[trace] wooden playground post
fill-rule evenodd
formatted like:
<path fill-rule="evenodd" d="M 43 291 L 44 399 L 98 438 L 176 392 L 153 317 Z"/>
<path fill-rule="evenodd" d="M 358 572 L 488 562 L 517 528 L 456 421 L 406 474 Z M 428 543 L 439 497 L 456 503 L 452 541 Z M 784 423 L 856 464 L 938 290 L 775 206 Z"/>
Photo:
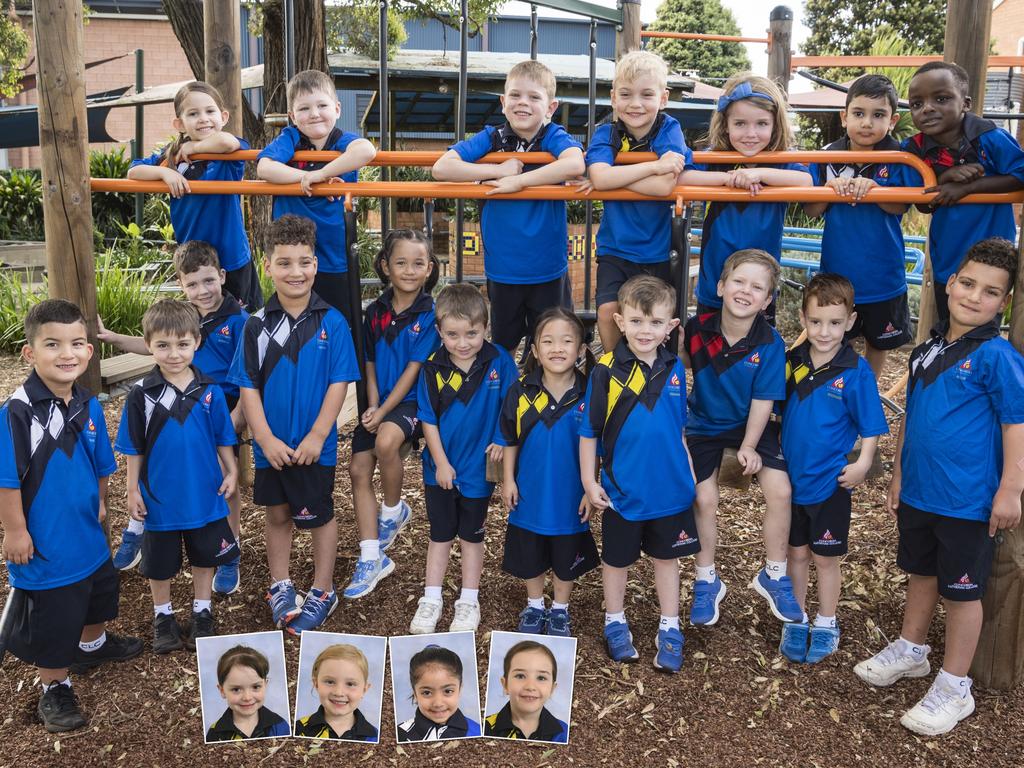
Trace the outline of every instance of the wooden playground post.
<path fill-rule="evenodd" d="M 37 61 L 39 98 L 39 132 L 42 161 L 43 209 L 49 295 L 79 305 L 86 317 L 90 339 L 95 343 L 97 327 L 96 287 L 93 257 L 93 234 L 85 91 L 82 3 L 64 0 L 33 0 L 33 24 Z M 98 350 L 81 381 L 91 392 L 99 392 L 101 385 Z"/>
<path fill-rule="evenodd" d="M 223 97 L 225 108 L 229 113 L 229 119 L 225 127 L 226 131 L 238 136 L 242 135 L 242 104 L 240 53 L 240 7 L 238 1 L 204 0 L 203 14 L 204 22 L 204 60 L 206 81 L 216 88 Z"/>
<path fill-rule="evenodd" d="M 788 87 L 791 75 L 791 60 L 792 56 L 791 43 L 793 20 L 793 13 L 790 8 L 781 5 L 773 8 L 770 14 L 769 39 L 770 37 L 768 67 L 768 77 L 776 83 L 788 95 Z"/>
<path fill-rule="evenodd" d="M 641 36 L 642 26 L 640 18 L 641 5 L 639 0 L 619 0 L 618 4 L 621 9 L 622 17 L 622 22 L 616 36 L 616 59 L 620 59 L 624 53 L 641 49 Z"/>

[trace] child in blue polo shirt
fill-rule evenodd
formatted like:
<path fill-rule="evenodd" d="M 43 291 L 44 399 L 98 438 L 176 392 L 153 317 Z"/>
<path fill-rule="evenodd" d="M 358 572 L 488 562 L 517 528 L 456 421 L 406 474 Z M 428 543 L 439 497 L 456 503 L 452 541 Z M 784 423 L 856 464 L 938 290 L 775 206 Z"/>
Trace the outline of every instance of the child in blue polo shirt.
<path fill-rule="evenodd" d="M 124 661 L 142 652 L 142 641 L 105 632 L 106 624 L 118 616 L 119 578 L 111 563 L 103 527 L 107 478 L 117 469 L 100 404 L 74 381 L 85 372 L 93 351 L 81 309 L 65 300 L 44 300 L 28 311 L 24 322 L 27 342 L 21 353 L 34 370 L 0 409 L 0 523 L 3 529 L 2 552 L 11 589 L 3 615 L 5 648 L 27 663 L 34 665 L 44 691 L 36 710 L 47 732 L 62 732 L 87 725 L 72 689 L 69 671 L 82 671 L 109 661 Z"/>
<path fill-rule="evenodd" d="M 779 651 L 793 662 L 816 663 L 837 650 L 840 636 L 836 615 L 841 589 L 840 558 L 847 553 L 852 489 L 863 482 L 870 469 L 880 435 L 889 432 L 872 370 L 843 339 L 854 323 L 854 286 L 843 276 L 819 272 L 805 287 L 800 317 L 808 339 L 789 352 L 787 366 L 787 398 L 784 404 L 781 440 L 792 488 L 792 516 L 789 536 L 788 571 L 798 603 L 805 606 L 810 561 L 813 557 L 818 587 L 818 612 L 812 627 L 806 622 L 784 623 Z M 862 438 L 860 454 L 856 462 L 846 462 L 859 434 Z"/>
<path fill-rule="evenodd" d="M 1024 358 L 1000 335 L 1000 319 L 1009 302 L 1018 266 L 1016 247 L 1008 241 L 993 237 L 975 244 L 946 284 L 950 317 L 911 353 L 905 419 L 901 428 L 887 502 L 888 510 L 896 516 L 899 532 L 897 564 L 910 575 L 900 637 L 876 655 L 854 667 L 858 677 L 875 686 L 889 686 L 904 677 L 924 677 L 930 674 L 926 641 L 935 606 L 941 596 L 946 611 L 945 652 L 942 667 L 926 695 L 901 718 L 902 726 L 928 736 L 948 732 L 975 710 L 969 672 L 983 622 L 982 599 L 990 569 L 997 532 L 1019 525 L 1024 484 Z"/>
<path fill-rule="evenodd" d="M 909 186 L 904 165 L 871 163 L 859 164 L 837 162 L 810 165 L 816 185 L 826 186 L 851 199 L 850 203 L 804 203 L 805 213 L 815 217 L 824 214 L 825 222 L 821 256 L 821 271 L 843 275 L 854 285 L 855 319 L 847 339 L 862 335 L 865 339 L 865 356 L 877 379 L 881 375 L 888 352 L 913 340 L 907 293 L 905 253 L 900 219 L 907 208 L 905 204 L 863 202 L 864 195 L 875 186 Z M 888 134 L 898 121 L 896 88 L 884 75 L 864 75 L 853 82 L 847 92 L 845 109 L 840 116 L 847 135 L 826 147 L 828 151 L 874 151 L 899 150 L 900 144 Z"/>
<path fill-rule="evenodd" d="M 175 250 L 174 265 L 180 287 L 188 300 L 200 315 L 200 340 L 192 361 L 194 367 L 219 386 L 229 409 L 236 434 L 240 434 L 246 425 L 238 400 L 238 386 L 228 382 L 227 377 L 231 362 L 242 338 L 244 325 L 248 315 L 235 298 L 224 290 L 226 275 L 212 246 L 204 241 L 192 240 L 181 245 Z M 239 546 L 234 559 L 217 567 L 213 584 L 214 591 L 224 595 L 238 591 L 240 585 L 240 518 L 241 499 L 237 489 L 228 497 L 229 523 Z M 131 517 L 112 560 L 116 569 L 123 570 L 134 568 L 141 560 L 141 546 L 144 523 Z M 144 338 L 114 333 L 105 329 L 99 318 L 99 340 L 113 345 L 126 352 L 150 354 Z"/>
<path fill-rule="evenodd" d="M 395 563 L 383 553 L 411 517 L 411 508 L 401 497 L 404 474 L 402 446 L 420 438 L 415 387 L 422 365 L 439 345 L 431 293 L 437 281 L 439 264 L 426 237 L 416 229 L 390 230 L 374 263 L 385 292 L 367 307 L 363 326 L 366 366 L 368 407 L 361 416 L 353 435 L 350 473 L 360 552 L 353 578 L 342 594 L 347 598 L 360 598 L 371 592 L 379 580 L 393 571 Z M 378 509 L 373 483 L 374 469 L 379 466 L 383 499 Z"/>
<path fill-rule="evenodd" d="M 373 160 L 377 151 L 370 142 L 350 132 L 343 132 L 335 126 L 341 110 L 332 78 L 321 71 L 307 70 L 295 75 L 287 84 L 287 99 L 290 124 L 260 152 L 257 170 L 259 178 L 278 184 L 300 183 L 306 196 L 275 196 L 273 206 L 273 218 L 290 213 L 314 220 L 317 230 L 316 255 L 318 266 L 313 289 L 322 300 L 355 321 L 357 315 L 349 315 L 349 279 L 346 252 L 346 235 L 343 200 L 339 198 L 312 196 L 311 185 L 340 178 L 343 182 L 356 182 L 360 168 Z M 341 155 L 328 163 L 292 160 L 296 152 L 311 150 L 339 151 Z"/>
<path fill-rule="evenodd" d="M 557 108 L 555 76 L 545 64 L 530 60 L 517 63 L 508 73 L 501 102 L 506 122 L 500 126 L 486 126 L 472 138 L 457 143 L 435 163 L 431 173 L 440 181 L 478 181 L 495 187 L 488 194 L 514 193 L 531 186 L 562 183 L 585 173 L 582 145 L 550 119 Z M 524 335 L 530 340 L 539 314 L 552 306 L 573 307 L 568 272 L 568 236 L 565 200 L 494 200 L 482 205 L 481 222 L 493 343 L 514 352 Z M 516 158 L 497 164 L 475 163 L 490 152 L 549 152 L 557 159 L 550 164 L 525 166 Z"/>
<path fill-rule="evenodd" d="M 673 673 L 681 669 L 683 638 L 678 617 L 680 592 L 678 559 L 701 549 L 693 514 L 694 486 L 692 464 L 683 431 L 686 423 L 685 370 L 682 361 L 664 344 L 677 325 L 675 289 L 657 277 L 638 274 L 624 283 L 617 297 L 621 313 L 614 316 L 623 337 L 613 351 L 604 354 L 593 371 L 586 393 L 580 437 L 581 479 L 591 507 L 602 511 L 602 575 L 605 609 L 604 638 L 608 654 L 614 661 L 633 662 L 639 658 L 626 617 L 624 602 L 629 569 L 645 552 L 652 560 L 661 616 L 657 630 L 655 668 Z M 602 458 L 600 482 L 595 479 L 599 444 Z"/>
<path fill-rule="evenodd" d="M 960 65 L 942 62 L 929 62 L 918 69 L 910 82 L 908 96 L 912 120 L 921 132 L 904 140 L 902 148 L 921 157 L 935 172 L 939 186 L 929 190 L 939 192 L 930 205 L 918 207 L 932 214 L 929 230 L 929 255 L 933 272 L 936 307 L 940 321 L 947 319 L 946 283 L 972 244 L 993 236 L 1016 242 L 1015 218 L 1011 204 L 955 204 L 967 194 L 1017 191 L 1024 186 L 1024 152 L 1012 135 L 992 122 L 972 114 L 968 74 Z M 919 175 L 910 171 L 916 186 L 921 184 Z"/>
<path fill-rule="evenodd" d="M 517 377 L 517 369 L 509 353 L 485 340 L 488 312 L 486 303 L 477 289 L 469 284 L 448 285 L 436 298 L 436 322 L 442 345 L 422 366 L 417 391 L 418 413 L 427 447 L 423 454 L 423 473 L 427 514 L 430 526 L 424 593 L 409 627 L 413 634 L 433 633 L 442 611 L 442 585 L 455 537 L 460 540 L 462 580 L 461 594 L 454 606 L 454 617 L 449 631 L 472 631 L 478 627 L 480 618 L 478 595 L 484 555 L 484 523 L 493 485 L 486 477 L 486 459 L 500 460 L 502 448 L 497 444 L 498 419 L 505 394 Z"/>
<path fill-rule="evenodd" d="M 694 374 L 689 401 L 691 416 L 685 429 L 696 475 L 696 517 L 701 544 L 696 560 L 696 576 L 690 622 L 695 625 L 714 625 L 719 619 L 719 606 L 727 591 L 714 566 L 717 539 L 718 473 L 724 449 L 733 448 L 745 475 L 756 475 L 765 498 L 766 511 L 763 526 L 767 563 L 750 585 L 766 599 L 773 614 L 782 621 L 801 621 L 804 613 L 795 598 L 787 571 L 787 546 L 791 509 L 791 491 L 776 424 L 769 423 L 775 401 L 785 399 L 785 344 L 763 314 L 772 301 L 780 275 L 779 262 L 768 252 L 749 248 L 732 254 L 725 262 L 717 289 L 723 308 L 693 315 L 684 328 L 684 358 Z"/>
<path fill-rule="evenodd" d="M 526 373 L 508 390 L 501 413 L 499 442 L 504 445 L 502 499 L 510 514 L 505 539 L 502 569 L 526 582 L 528 603 L 519 616 L 518 632 L 572 636 L 568 605 L 575 580 L 599 565 L 596 546 L 587 521 L 586 496 L 579 478 L 579 436 L 583 418 L 582 408 L 587 378 L 576 366 L 586 351 L 584 325 L 574 313 L 559 307 L 544 312 L 538 320 Z M 545 608 L 544 593 L 546 573 L 551 570 L 554 594 L 550 613 Z"/>
<path fill-rule="evenodd" d="M 253 502 L 266 506 L 266 548 L 272 582 L 266 597 L 274 624 L 294 634 L 320 627 L 337 606 L 332 577 L 337 555 L 337 522 L 334 515 L 333 489 L 337 456 L 337 421 L 349 383 L 360 379 L 351 333 L 344 317 L 312 291 L 316 269 L 316 224 L 309 219 L 287 214 L 273 221 L 267 233 L 265 266 L 277 290 L 264 307 L 248 319 L 227 380 L 238 385 L 244 414 L 253 434 L 255 469 Z M 301 607 L 288 571 L 294 528 L 310 530 L 313 543 L 314 583 Z"/>
<path fill-rule="evenodd" d="M 240 181 L 244 172 L 244 161 L 192 161 L 190 156 L 202 153 L 227 153 L 250 148 L 245 140 L 222 130 L 229 117 L 218 89 L 204 82 L 194 81 L 181 87 L 175 95 L 173 128 L 180 134 L 173 142 L 149 157 L 134 161 L 127 174 L 129 179 L 165 181 L 171 193 L 170 212 L 175 238 L 181 244 L 197 239 L 211 244 L 218 254 L 226 274 L 225 288 L 251 311 L 263 306 L 263 298 L 244 225 L 239 194 L 190 195 L 189 181 Z"/>
<path fill-rule="evenodd" d="M 183 647 L 181 629 L 174 616 L 171 599 L 171 579 L 181 570 L 183 544 L 191 566 L 194 596 L 191 625 L 184 643 L 193 651 L 197 638 L 215 635 L 211 598 L 215 567 L 238 557 L 238 543 L 229 524 L 225 499 L 237 491 L 237 465 L 233 450 L 237 440 L 222 389 L 191 365 L 200 337 L 199 316 L 191 304 L 164 299 L 152 305 L 142 317 L 144 339 L 157 367 L 131 389 L 127 397 L 115 444 L 116 449 L 128 457 L 127 506 L 132 519 L 145 523 L 140 572 L 149 579 L 154 608 L 153 653 L 164 654 Z"/>

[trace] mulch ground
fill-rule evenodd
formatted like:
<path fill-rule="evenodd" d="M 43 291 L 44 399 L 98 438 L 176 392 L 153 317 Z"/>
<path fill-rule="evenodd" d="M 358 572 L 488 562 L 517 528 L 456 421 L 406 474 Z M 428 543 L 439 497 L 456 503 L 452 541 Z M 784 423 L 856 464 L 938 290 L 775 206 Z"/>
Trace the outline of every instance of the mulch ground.
<path fill-rule="evenodd" d="M 668 677 L 650 666 L 658 612 L 651 567 L 641 562 L 628 585 L 627 610 L 642 658 L 635 666 L 610 664 L 600 639 L 603 620 L 600 574 L 596 570 L 581 580 L 573 597 L 572 611 L 579 640 L 571 744 L 557 747 L 491 740 L 396 745 L 388 672 L 380 745 L 362 746 L 289 739 L 230 745 L 204 746 L 195 656 L 183 651 L 160 657 L 147 652 L 136 660 L 75 678 L 75 688 L 91 721 L 86 730 L 58 736 L 46 734 L 34 719 L 39 690 L 33 669 L 8 656 L 0 674 L 0 766 L 92 765 L 281 765 L 343 763 L 366 765 L 430 765 L 540 768 L 544 766 L 867 766 L 1019 767 L 1024 753 L 1024 690 L 1006 693 L 975 689 L 977 712 L 946 738 L 922 739 L 901 728 L 898 717 L 927 690 L 930 679 L 904 681 L 888 690 L 871 689 L 856 678 L 851 667 L 899 634 L 904 578 L 894 565 L 896 529 L 883 507 L 887 478 L 880 478 L 857 490 L 839 617 L 843 633 L 840 652 L 814 667 L 789 664 L 776 652 L 781 629 L 760 598 L 745 586 L 762 563 L 760 492 L 723 492 L 718 568 L 731 589 L 717 627 L 687 630 L 683 672 Z M 366 600 L 342 603 L 324 630 L 384 635 L 404 635 L 422 589 L 427 535 L 418 457 L 407 459 L 406 494 L 415 516 L 389 553 L 399 566 Z M 262 535 L 262 515 L 245 489 L 243 513 L 243 592 L 214 602 L 221 634 L 268 630 L 269 614 L 261 598 L 268 581 Z M 482 631 L 477 635 L 481 688 L 485 685 L 489 629 L 511 630 L 526 599 L 522 583 L 500 572 L 504 512 L 492 502 L 482 603 Z M 335 583 L 342 587 L 350 576 L 358 553 L 347 474 L 348 444 L 342 443 L 335 496 L 341 537 Z M 152 613 L 146 581 L 136 570 L 122 576 L 121 615 L 114 630 L 150 639 Z M 300 587 L 307 587 L 312 569 L 308 537 L 298 536 L 291 570 Z M 8 355 L 0 360 L 0 395 L 6 397 L 26 375 L 26 366 Z M 112 479 L 109 506 L 116 532 L 126 522 L 123 470 Z M 185 622 L 191 598 L 189 581 L 178 578 L 173 597 Z M 942 621 L 935 620 L 930 638 L 934 668 L 942 657 Z M 456 595 L 457 562 L 452 564 L 446 590 L 445 626 Z M 289 673 L 295 674 L 300 643 L 285 634 Z M 683 612 L 688 610 L 693 565 L 683 562 Z M 105 404 L 112 436 L 122 403 L 119 398 Z M 880 442 L 886 470 L 892 465 L 894 438 Z M 889 366 L 901 372 L 906 349 Z M 883 390 L 897 378 L 889 374 Z"/>

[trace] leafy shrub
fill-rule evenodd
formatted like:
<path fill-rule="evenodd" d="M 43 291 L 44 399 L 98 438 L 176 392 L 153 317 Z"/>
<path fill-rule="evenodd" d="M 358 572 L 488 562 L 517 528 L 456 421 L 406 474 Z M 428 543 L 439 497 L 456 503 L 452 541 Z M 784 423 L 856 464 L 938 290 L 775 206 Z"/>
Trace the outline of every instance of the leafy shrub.
<path fill-rule="evenodd" d="M 22 272 L 0 271 L 0 349 L 9 352 L 18 352 L 25 343 L 24 328 L 24 318 L 30 308 L 47 296 L 45 287 L 32 288 Z"/>
<path fill-rule="evenodd" d="M 35 170 L 12 169 L 8 172 L 0 173 L 0 239 L 43 240 L 43 226 L 41 180 L 39 172 Z"/>
<path fill-rule="evenodd" d="M 117 233 L 121 228 L 131 223 L 134 217 L 134 195 L 126 193 L 94 192 L 92 196 L 92 209 L 95 229 L 107 236 Z M 119 147 L 106 151 L 94 150 L 90 152 L 89 169 L 91 177 L 120 179 L 126 177 L 131 161 L 126 155 L 123 147 Z"/>
<path fill-rule="evenodd" d="M 106 328 L 118 333 L 140 336 L 142 315 L 149 306 L 160 297 L 160 286 L 172 277 L 170 264 L 155 275 L 149 271 L 131 268 L 120 262 L 113 248 L 97 257 L 96 266 L 97 308 Z M 108 351 L 104 349 L 104 357 Z"/>

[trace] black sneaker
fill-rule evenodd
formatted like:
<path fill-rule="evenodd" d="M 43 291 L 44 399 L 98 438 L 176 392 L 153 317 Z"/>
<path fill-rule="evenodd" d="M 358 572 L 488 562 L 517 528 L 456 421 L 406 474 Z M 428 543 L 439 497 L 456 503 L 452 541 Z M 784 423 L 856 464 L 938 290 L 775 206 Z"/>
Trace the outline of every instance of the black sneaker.
<path fill-rule="evenodd" d="M 192 621 L 187 635 L 184 641 L 187 648 L 193 651 L 196 649 L 196 640 L 201 637 L 205 637 L 216 636 L 214 617 L 209 609 L 203 609 L 201 612 L 192 612 Z"/>
<path fill-rule="evenodd" d="M 172 614 L 158 614 L 153 621 L 153 652 L 157 654 L 166 654 L 183 647 L 181 628 Z"/>
<path fill-rule="evenodd" d="M 108 632 L 106 642 L 97 651 L 88 652 L 78 649 L 73 663 L 68 667 L 73 674 L 80 674 L 108 662 L 121 662 L 137 657 L 143 651 L 143 641 L 138 638 L 122 636 Z"/>
<path fill-rule="evenodd" d="M 44 725 L 45 730 L 51 733 L 56 733 L 74 730 L 85 726 L 87 722 L 79 707 L 77 699 L 70 685 L 59 683 L 42 694 L 37 707 L 38 716 Z"/>

